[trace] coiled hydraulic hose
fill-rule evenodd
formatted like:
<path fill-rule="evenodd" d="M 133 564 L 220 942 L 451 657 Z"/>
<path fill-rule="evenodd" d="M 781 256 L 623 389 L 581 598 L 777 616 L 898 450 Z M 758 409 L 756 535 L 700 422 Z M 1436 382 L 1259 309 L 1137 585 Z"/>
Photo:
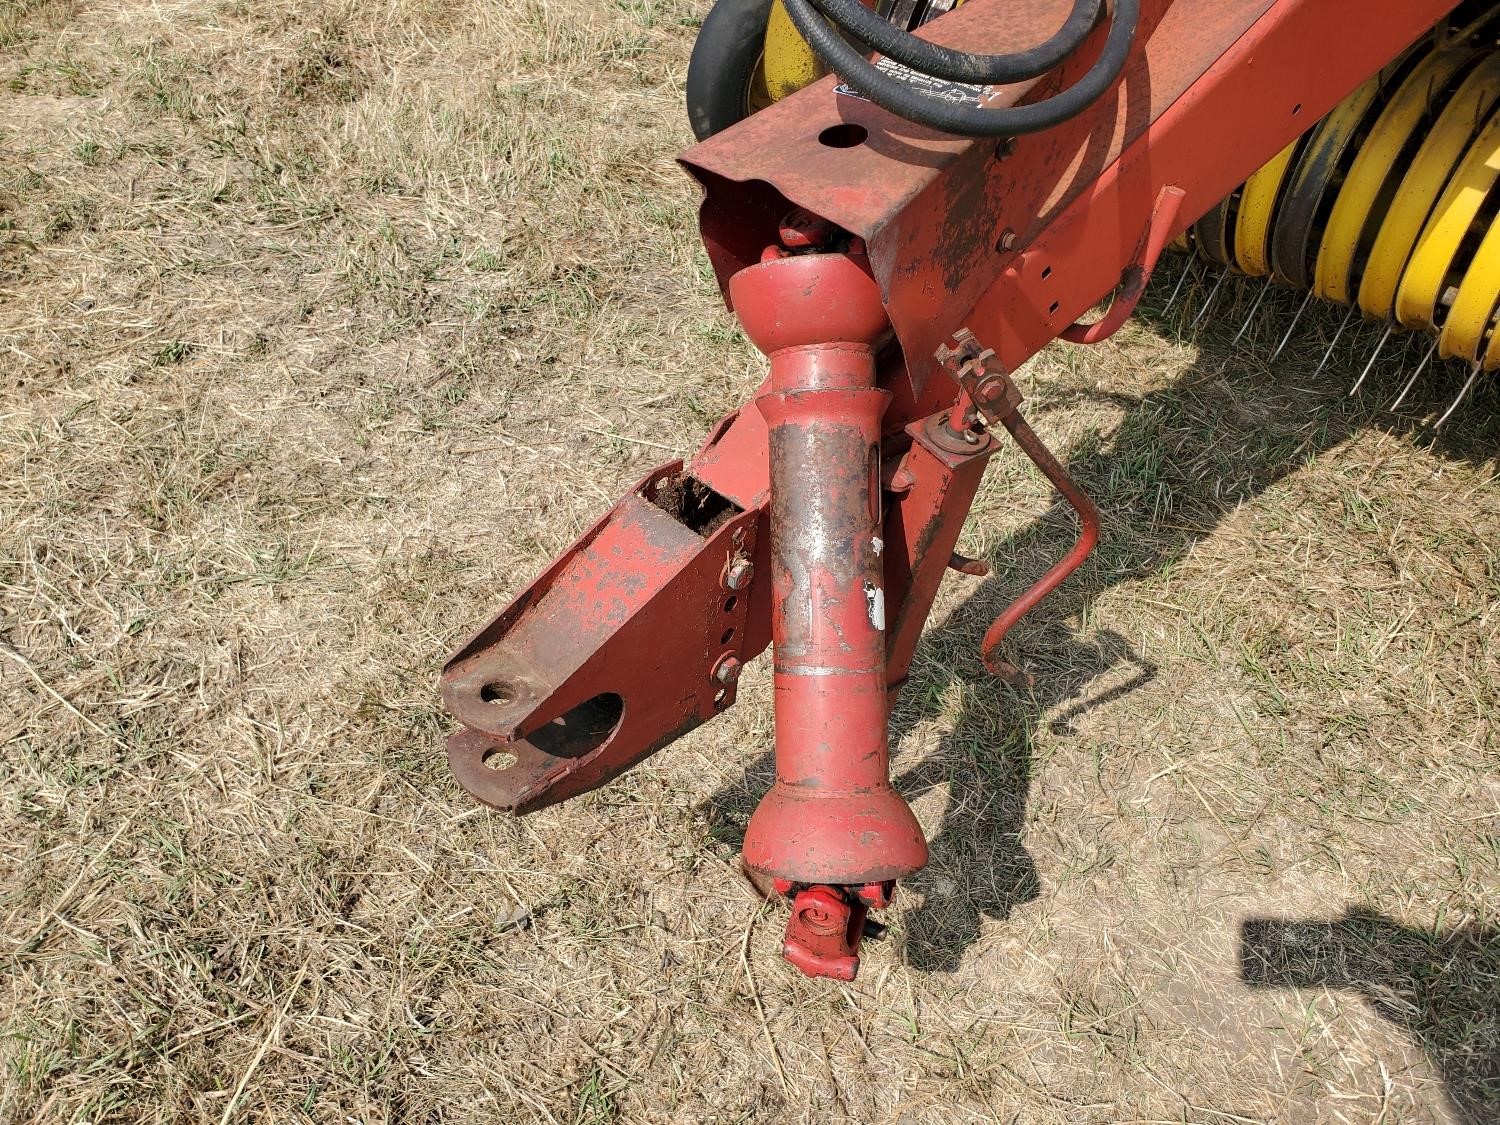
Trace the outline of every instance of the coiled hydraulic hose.
<path fill-rule="evenodd" d="M 879 70 L 825 21 L 809 0 L 782 0 L 796 29 L 828 67 L 872 102 L 907 120 L 955 135 L 990 138 L 1019 136 L 1051 128 L 1081 113 L 1117 80 L 1128 57 L 1138 25 L 1139 0 L 1114 0 L 1110 29 L 1099 59 L 1076 84 L 1056 96 L 1034 104 L 1004 109 L 989 109 L 953 103 L 921 93 L 918 89 Z"/>
<path fill-rule="evenodd" d="M 1036 78 L 1055 68 L 1078 48 L 1097 22 L 1103 0 L 1075 0 L 1066 22 L 1050 39 L 1026 51 L 997 55 L 971 54 L 929 42 L 893 25 L 857 0 L 810 0 L 811 4 L 841 28 L 880 53 L 926 75 L 970 84 L 1007 84 Z"/>

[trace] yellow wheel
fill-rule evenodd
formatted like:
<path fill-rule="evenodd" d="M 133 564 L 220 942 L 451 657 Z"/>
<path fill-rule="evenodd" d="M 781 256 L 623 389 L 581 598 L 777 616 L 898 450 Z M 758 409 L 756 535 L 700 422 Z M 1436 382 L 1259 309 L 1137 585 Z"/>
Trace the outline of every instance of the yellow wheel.
<path fill-rule="evenodd" d="M 1417 152 L 1394 195 L 1370 249 L 1360 283 L 1358 302 L 1366 316 L 1382 319 L 1392 317 L 1396 294 L 1414 247 L 1438 197 L 1480 125 L 1485 121 L 1500 95 L 1500 54 L 1492 54 L 1481 61 L 1450 99 Z"/>
<path fill-rule="evenodd" d="M 1288 169 L 1300 143 L 1300 138 L 1291 143 L 1248 179 L 1242 189 L 1234 240 L 1235 254 L 1240 270 L 1249 276 L 1264 276 L 1270 272 L 1267 241 L 1275 210 Z"/>
<path fill-rule="evenodd" d="M 1200 253 L 1220 265 L 1234 266 L 1234 251 L 1233 247 L 1234 229 L 1230 217 L 1230 210 L 1236 197 L 1232 194 L 1220 202 L 1193 225 L 1194 239 Z"/>
<path fill-rule="evenodd" d="M 810 84 L 823 76 L 826 70 L 811 48 L 798 33 L 781 0 L 773 0 L 765 33 L 761 73 L 767 104 L 778 101 Z M 764 106 L 752 106 L 752 112 Z"/>
<path fill-rule="evenodd" d="M 1350 167 L 1325 226 L 1315 267 L 1314 292 L 1320 297 L 1346 303 L 1351 300 L 1351 276 L 1361 244 L 1385 183 L 1396 171 L 1398 159 L 1427 115 L 1432 101 L 1473 54 L 1467 48 L 1429 53 L 1408 75 L 1382 111 Z"/>
<path fill-rule="evenodd" d="M 1468 149 L 1424 228 L 1401 280 L 1395 303 L 1395 317 L 1402 325 L 1412 328 L 1433 327 L 1437 322 L 1437 306 L 1462 244 L 1500 172 L 1500 115 L 1493 115 Z"/>

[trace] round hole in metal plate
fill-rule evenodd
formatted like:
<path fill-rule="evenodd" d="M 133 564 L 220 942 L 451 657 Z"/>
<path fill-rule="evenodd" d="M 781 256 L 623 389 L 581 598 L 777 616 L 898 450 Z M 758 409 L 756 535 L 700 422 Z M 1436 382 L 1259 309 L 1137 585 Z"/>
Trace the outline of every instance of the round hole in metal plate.
<path fill-rule="evenodd" d="M 488 748 L 483 754 L 481 761 L 488 768 L 495 770 L 502 770 L 507 769 L 514 765 L 518 760 L 515 754 L 497 747 Z"/>
<path fill-rule="evenodd" d="M 837 148 L 852 148 L 864 143 L 868 135 L 867 130 L 858 124 L 843 123 L 825 128 L 818 136 L 819 143 L 826 147 Z"/>
<path fill-rule="evenodd" d="M 515 684 L 507 681 L 493 681 L 483 685 L 480 692 L 480 696 L 483 701 L 499 705 L 504 705 L 514 702 L 518 697 L 519 693 Z"/>
<path fill-rule="evenodd" d="M 737 603 L 737 597 L 732 595 L 725 602 L 723 608 L 725 613 L 733 612 L 734 609 Z"/>
<path fill-rule="evenodd" d="M 732 627 L 725 630 L 721 637 L 721 644 L 728 644 L 733 637 L 736 630 Z"/>

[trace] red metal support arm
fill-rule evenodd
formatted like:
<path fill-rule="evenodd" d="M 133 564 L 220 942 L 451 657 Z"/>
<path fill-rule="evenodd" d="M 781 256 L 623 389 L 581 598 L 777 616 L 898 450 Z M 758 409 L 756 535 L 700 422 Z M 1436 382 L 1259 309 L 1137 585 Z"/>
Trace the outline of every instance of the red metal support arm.
<path fill-rule="evenodd" d="M 707 188 L 700 222 L 724 292 L 772 369 L 753 406 L 723 418 L 692 462 L 657 468 L 450 659 L 442 677 L 444 700 L 463 726 L 448 743 L 458 781 L 485 803 L 522 812 L 591 790 L 732 704 L 739 667 L 775 641 L 777 780 L 749 826 L 746 860 L 794 900 L 785 951 L 805 973 L 852 977 L 867 910 L 887 905 L 894 879 L 921 866 L 927 851 L 918 825 L 887 777 L 886 719 L 995 441 L 982 422 L 1001 422 L 1078 511 L 1084 527 L 1076 547 L 994 624 L 983 645 L 989 663 L 1007 628 L 1077 567 L 1097 538 L 1098 514 L 1021 418 L 1010 372 L 1058 335 L 1089 343 L 1116 329 L 1138 297 L 1161 246 L 1454 7 L 1452 0 L 1369 0 L 1354 21 L 1344 0 L 1143 0 L 1139 35 L 1117 89 L 1059 128 L 995 146 L 914 127 L 824 80 L 688 152 L 683 163 Z M 923 29 L 938 41 L 992 50 L 1041 38 L 1059 24 L 1069 0 L 974 1 Z M 997 106 L 1040 97 L 1075 78 L 1097 55 L 1097 41 L 1047 78 L 992 93 Z M 1078 317 L 1119 286 L 1117 304 L 1097 325 L 1077 326 Z M 981 371 L 949 362 L 972 343 L 986 357 Z"/>

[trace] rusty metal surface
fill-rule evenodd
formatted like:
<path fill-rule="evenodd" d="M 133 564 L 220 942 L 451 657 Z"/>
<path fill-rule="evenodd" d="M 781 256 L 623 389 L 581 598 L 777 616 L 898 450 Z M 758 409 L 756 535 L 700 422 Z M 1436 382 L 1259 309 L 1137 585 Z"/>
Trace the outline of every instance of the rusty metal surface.
<path fill-rule="evenodd" d="M 835 81 L 828 79 L 687 152 L 682 162 L 709 187 L 700 224 L 722 281 L 745 261 L 743 247 L 758 214 L 755 196 L 768 184 L 784 197 L 863 237 L 919 388 L 930 373 L 925 360 L 962 322 L 962 314 L 999 274 L 1010 254 L 995 249 L 1006 232 L 1022 247 L 1111 162 L 1270 6 L 1270 0 L 1145 0 L 1136 50 L 1118 87 L 1080 117 L 1055 129 L 1009 142 L 1009 155 L 997 161 L 995 142 L 955 138 L 902 121 L 869 103 L 834 93 Z M 965 5 L 923 28 L 924 37 L 959 46 L 1037 41 L 1061 22 L 1069 5 L 1063 0 Z M 1048 96 L 1084 72 L 1096 56 L 1102 30 L 1054 76 L 998 90 L 993 104 L 1004 106 Z M 864 144 L 832 150 L 819 142 L 820 133 L 843 122 L 868 131 Z M 742 185 L 754 185 L 749 200 Z"/>
<path fill-rule="evenodd" d="M 885 519 L 885 579 L 889 608 L 886 643 L 888 685 L 894 689 L 906 679 L 915 648 L 943 578 L 955 558 L 953 551 L 986 468 L 999 443 L 986 434 L 956 448 L 936 431 L 945 424 L 941 415 L 908 425 L 909 448 L 892 473 L 893 496 Z M 970 566 L 984 566 L 966 559 Z"/>
<path fill-rule="evenodd" d="M 1024 422 L 1009 371 L 1060 334 L 1087 343 L 1109 334 L 1128 313 L 1161 246 L 1454 5 L 1446 0 L 1371 0 L 1354 20 L 1338 0 L 1145 0 L 1137 48 L 1115 93 L 1057 130 L 997 145 L 935 135 L 821 83 L 691 151 L 684 161 L 708 189 L 700 220 L 711 259 L 749 336 L 772 360 L 754 406 L 726 415 L 687 468 L 676 462 L 654 471 L 455 655 L 443 673 L 444 701 L 465 726 L 448 741 L 453 772 L 473 795 L 494 806 L 523 812 L 592 789 L 731 704 L 741 665 L 775 640 L 777 778 L 746 832 L 745 863 L 823 914 L 789 923 L 788 956 L 810 973 L 853 976 L 865 909 L 886 903 L 884 884 L 926 863 L 922 829 L 888 779 L 887 701 L 901 680 L 994 443 L 978 420 L 1000 421 L 1081 514 L 1076 546 L 994 622 L 982 648 L 991 670 L 1021 676 L 996 656 L 1006 631 L 1084 560 L 1098 536 L 1098 514 Z M 1031 0 L 1028 4 L 972 3 L 927 28 L 938 41 L 995 49 L 1056 27 L 1067 0 Z M 998 91 L 997 104 L 1045 96 L 1093 62 L 1097 41 L 1044 81 Z M 1121 303 L 1096 325 L 1075 324 L 1081 314 L 1122 282 Z M 836 124 L 838 147 L 818 139 Z"/>
<path fill-rule="evenodd" d="M 857 252 L 780 256 L 773 248 L 762 263 L 739 272 L 731 285 L 749 339 L 769 354 L 771 379 L 755 402 L 767 425 L 771 500 L 769 524 L 774 658 L 776 780 L 751 817 L 744 844 L 745 864 L 755 871 L 800 884 L 855 884 L 897 878 L 920 868 L 926 861 L 926 841 L 909 807 L 889 784 L 887 742 L 885 603 L 881 490 L 881 419 L 891 396 L 876 388 L 875 343 L 888 331 L 878 292 Z"/>
<path fill-rule="evenodd" d="M 718 674 L 726 659 L 747 660 L 764 648 L 766 631 L 747 629 L 752 599 L 728 584 L 737 565 L 753 566 L 764 513 L 759 507 L 744 511 L 723 507 L 675 462 L 656 469 L 506 609 L 456 652 L 444 669 L 440 685 L 447 708 L 465 727 L 449 740 L 449 761 L 461 784 L 475 797 L 495 807 L 525 812 L 596 786 L 729 706 L 737 681 Z"/>
<path fill-rule="evenodd" d="M 755 261 L 781 231 L 790 199 L 809 205 L 808 231 L 832 232 L 823 217 L 865 239 L 870 278 L 846 276 L 876 322 L 888 314 L 904 347 L 881 353 L 879 383 L 894 396 L 883 418 L 888 436 L 948 408 L 957 388 L 946 378 L 933 378 L 935 348 L 966 322 L 1014 368 L 1118 282 L 1135 254 L 1162 186 L 1175 183 L 1185 192 L 1177 223 L 1186 223 L 1359 81 L 1411 41 L 1451 4 L 1374 0 L 1356 22 L 1334 0 L 1281 0 L 1268 10 L 1264 0 L 1156 0 L 1143 10 L 1142 39 L 1118 91 L 1072 123 L 1001 149 L 905 125 L 867 102 L 832 94 L 832 82 L 820 84 L 692 151 L 686 161 L 710 187 L 702 222 L 720 276 Z M 769 641 L 769 582 L 757 580 L 738 599 L 738 651 L 721 650 L 713 609 L 727 524 L 704 539 L 635 494 L 610 513 L 457 654 L 444 673 L 444 699 L 471 733 L 458 739 L 454 765 L 481 800 L 516 809 L 576 792 L 714 713 L 735 687 L 715 678 L 725 656 L 746 660 Z M 689 473 L 742 511 L 733 518 L 756 567 L 770 568 L 764 525 L 771 494 L 766 422 L 760 410 L 729 415 L 710 436 Z M 1028 5 L 970 4 L 928 27 L 938 41 L 982 45 L 1029 40 L 1059 21 L 1065 0 L 1038 0 Z M 928 547 L 949 536 L 969 494 L 933 492 L 944 514 L 898 504 L 900 544 L 924 567 L 922 536 L 908 541 L 907 519 L 930 522 Z M 768 347 L 821 334 L 823 310 L 801 307 L 806 324 L 787 321 L 789 304 L 772 292 L 765 317 L 749 311 Z M 818 144 L 818 132 L 829 124 L 855 124 L 868 131 L 867 142 L 838 150 Z M 905 590 L 912 599 L 895 652 L 907 645 L 932 578 Z M 494 744 L 528 745 L 510 772 L 483 765 Z M 639 661 L 652 632 L 671 637 L 669 665 Z M 1087 50 L 1045 83 L 1064 82 L 1092 60 Z M 610 695 L 623 700 L 614 727 L 601 732 Z M 1019 86 L 1000 92 L 999 102 L 1047 92 Z M 827 255 L 796 270 L 848 267 Z M 1342 50 L 1329 54 L 1320 47 L 1336 30 Z"/>
<path fill-rule="evenodd" d="M 1012 369 L 1071 324 L 1122 280 L 1162 187 L 1174 183 L 1185 192 L 1172 236 L 1206 211 L 1263 162 L 1453 7 L 1452 0 L 1372 0 L 1354 21 L 1339 0 L 1147 0 L 1135 53 L 1115 91 L 1078 118 L 1054 130 L 1017 139 L 1006 158 L 996 161 L 994 143 L 947 137 L 901 121 L 867 102 L 836 94 L 830 78 L 688 151 L 682 161 L 708 190 L 699 221 L 721 282 L 754 257 L 789 200 L 863 237 L 908 365 L 916 402 L 905 422 L 938 409 L 952 390 L 940 378 L 929 393 L 933 352 L 963 324 L 975 329 Z M 927 26 L 923 32 L 939 42 L 969 46 L 1021 41 L 1061 19 L 1062 0 L 1030 4 L 969 4 Z M 820 133 L 842 123 L 866 129 L 865 143 L 833 150 L 819 143 Z M 1044 93 L 1024 86 L 1005 88 L 997 105 Z M 1072 74 L 1092 58 L 1086 54 L 1068 64 Z"/>

